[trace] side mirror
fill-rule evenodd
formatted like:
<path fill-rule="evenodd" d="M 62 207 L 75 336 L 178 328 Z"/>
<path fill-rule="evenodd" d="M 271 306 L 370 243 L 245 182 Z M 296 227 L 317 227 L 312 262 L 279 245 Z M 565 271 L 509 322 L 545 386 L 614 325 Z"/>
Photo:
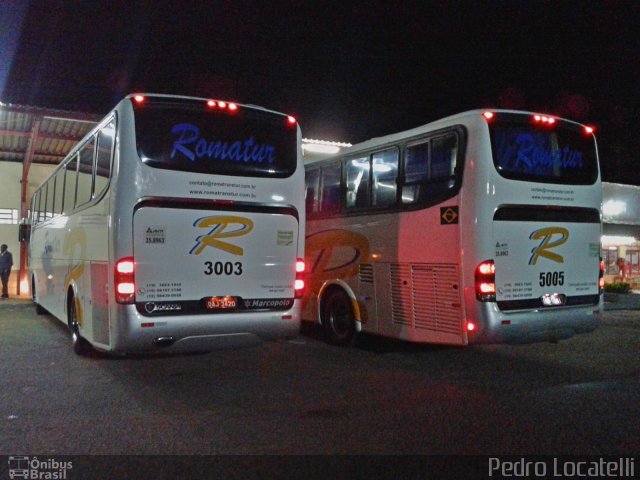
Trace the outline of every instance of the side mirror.
<path fill-rule="evenodd" d="M 27 219 L 23 219 L 20 221 L 19 228 L 19 241 L 23 243 L 23 241 L 28 243 L 30 238 L 30 232 L 31 226 Z"/>

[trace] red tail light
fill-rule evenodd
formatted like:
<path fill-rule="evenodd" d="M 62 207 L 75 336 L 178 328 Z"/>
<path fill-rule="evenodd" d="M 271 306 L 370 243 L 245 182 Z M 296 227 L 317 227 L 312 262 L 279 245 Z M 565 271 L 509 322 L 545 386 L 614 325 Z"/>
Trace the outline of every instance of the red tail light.
<path fill-rule="evenodd" d="M 296 270 L 296 275 L 294 285 L 295 298 L 300 298 L 303 296 L 305 283 L 304 281 L 305 263 L 303 259 L 297 259 L 295 268 Z"/>
<path fill-rule="evenodd" d="M 114 274 L 115 297 L 118 304 L 133 304 L 135 301 L 135 265 L 133 257 L 128 257 L 120 259 L 116 262 Z"/>
<path fill-rule="evenodd" d="M 605 265 L 603 260 L 601 258 L 599 265 L 599 293 L 602 293 L 604 288 L 604 279 Z"/>
<path fill-rule="evenodd" d="M 494 260 L 486 260 L 478 265 L 475 272 L 475 286 L 476 296 L 479 301 L 488 302 L 496 300 L 495 269 Z"/>

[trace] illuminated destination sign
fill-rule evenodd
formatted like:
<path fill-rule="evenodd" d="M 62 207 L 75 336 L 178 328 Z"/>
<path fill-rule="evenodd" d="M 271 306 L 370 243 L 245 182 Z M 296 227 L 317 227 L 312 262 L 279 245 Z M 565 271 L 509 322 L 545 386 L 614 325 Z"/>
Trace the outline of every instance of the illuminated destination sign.
<path fill-rule="evenodd" d="M 243 140 L 226 141 L 220 140 L 208 140 L 201 136 L 199 128 L 195 125 L 187 123 L 182 123 L 174 126 L 170 132 L 178 137 L 173 142 L 172 159 L 178 155 L 182 155 L 192 161 L 203 158 L 226 161 L 261 163 L 273 163 L 275 159 L 275 147 L 272 145 L 256 143 L 253 136 Z"/>

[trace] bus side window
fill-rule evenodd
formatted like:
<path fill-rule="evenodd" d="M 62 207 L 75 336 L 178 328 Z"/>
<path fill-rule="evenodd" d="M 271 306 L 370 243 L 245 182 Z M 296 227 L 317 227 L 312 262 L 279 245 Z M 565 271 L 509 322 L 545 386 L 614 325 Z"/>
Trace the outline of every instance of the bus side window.
<path fill-rule="evenodd" d="M 396 205 L 398 162 L 399 154 L 397 148 L 392 149 L 377 153 L 372 156 L 372 163 L 373 167 L 372 172 L 373 179 L 372 186 L 372 206 L 385 207 Z"/>
<path fill-rule="evenodd" d="M 115 134 L 115 120 L 112 121 L 103 127 L 98 133 L 96 160 L 95 189 L 94 198 L 100 196 L 107 187 L 111 173 L 111 165 Z"/>
<path fill-rule="evenodd" d="M 338 163 L 333 165 L 322 167 L 321 172 L 321 212 L 324 214 L 331 214 L 340 211 L 340 204 L 341 164 Z"/>
<path fill-rule="evenodd" d="M 81 149 L 79 153 L 79 166 L 77 188 L 76 205 L 80 206 L 85 204 L 92 200 L 93 176 L 94 144 L 95 144 L 94 140 L 92 137 Z"/>
<path fill-rule="evenodd" d="M 65 182 L 64 213 L 68 214 L 74 209 L 76 196 L 76 188 L 77 168 L 78 164 L 77 159 L 77 154 L 75 154 L 67 164 L 65 170 Z"/>
<path fill-rule="evenodd" d="M 404 158 L 404 185 L 402 189 L 402 204 L 410 204 L 418 201 L 421 186 L 429 177 L 429 151 L 430 145 L 428 141 L 423 141 L 420 143 L 408 146 L 405 151 Z"/>
<path fill-rule="evenodd" d="M 55 184 L 54 207 L 54 216 L 59 216 L 62 212 L 63 207 L 64 191 L 64 169 L 60 169 L 55 176 Z"/>
<path fill-rule="evenodd" d="M 47 181 L 46 186 L 46 204 L 44 213 L 45 219 L 51 219 L 53 216 L 54 189 L 54 176 Z"/>
<path fill-rule="evenodd" d="M 369 206 L 369 175 L 370 169 L 369 156 L 353 159 L 346 160 L 346 209 L 361 208 L 365 208 Z"/>
<path fill-rule="evenodd" d="M 40 220 L 39 218 L 40 208 L 39 206 L 41 190 L 39 189 L 34 193 L 32 203 L 32 211 L 31 213 L 32 217 L 31 223 L 32 221 L 32 225 L 38 224 Z"/>
<path fill-rule="evenodd" d="M 311 170 L 307 170 L 305 174 L 305 206 L 307 215 L 311 215 L 318 212 L 319 189 L 320 173 L 320 169 L 315 169 Z"/>
<path fill-rule="evenodd" d="M 431 180 L 435 180 L 450 179 L 454 174 L 456 166 L 457 140 L 455 135 L 446 135 L 448 136 L 436 138 L 432 141 L 431 162 Z"/>

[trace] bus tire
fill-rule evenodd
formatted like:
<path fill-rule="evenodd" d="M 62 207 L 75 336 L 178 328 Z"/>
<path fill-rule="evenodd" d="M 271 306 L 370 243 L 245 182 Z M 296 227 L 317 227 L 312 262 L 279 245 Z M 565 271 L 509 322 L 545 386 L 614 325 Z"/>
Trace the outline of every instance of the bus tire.
<path fill-rule="evenodd" d="M 43 315 L 48 313 L 47 310 L 37 303 L 36 299 L 36 295 L 35 278 L 32 278 L 32 290 L 31 288 L 32 296 L 32 300 L 35 306 L 35 310 L 37 315 Z"/>
<path fill-rule="evenodd" d="M 342 289 L 333 289 L 326 294 L 322 304 L 322 324 L 328 340 L 330 344 L 341 346 L 352 344 L 355 338 L 356 330 L 355 319 L 350 298 Z"/>
<path fill-rule="evenodd" d="M 74 297 L 70 295 L 68 302 L 68 323 L 70 331 L 72 343 L 72 347 L 75 354 L 80 355 L 85 355 L 91 353 L 91 345 L 80 335 L 79 328 L 79 324 L 77 320 L 77 314 Z"/>

